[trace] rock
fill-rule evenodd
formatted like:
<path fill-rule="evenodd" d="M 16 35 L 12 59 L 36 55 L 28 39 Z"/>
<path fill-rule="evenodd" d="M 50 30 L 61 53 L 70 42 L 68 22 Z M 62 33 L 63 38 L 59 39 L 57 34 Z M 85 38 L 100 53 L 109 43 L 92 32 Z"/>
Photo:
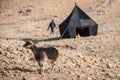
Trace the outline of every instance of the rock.
<path fill-rule="evenodd" d="M 21 80 L 33 80 L 33 78 L 29 77 L 25 77 Z"/>
<path fill-rule="evenodd" d="M 110 78 L 114 78 L 115 76 L 113 73 L 107 72 L 106 75 L 107 76 Z"/>
<path fill-rule="evenodd" d="M 7 76 L 7 72 L 5 71 L 0 71 L 0 75 L 5 76 Z"/>
<path fill-rule="evenodd" d="M 120 80 L 120 74 L 117 74 L 117 80 Z"/>
<path fill-rule="evenodd" d="M 1 50 L 0 53 L 1 54 L 2 54 Z"/>
<path fill-rule="evenodd" d="M 89 61 L 85 58 L 87 57 L 84 57 L 82 58 L 83 62 L 87 62 Z"/>
<path fill-rule="evenodd" d="M 91 77 L 87 77 L 87 79 L 85 80 L 92 80 L 92 78 Z"/>
<path fill-rule="evenodd" d="M 80 75 L 77 75 L 77 80 L 80 80 Z"/>
<path fill-rule="evenodd" d="M 0 55 L 4 55 L 2 54 L 4 53 L 2 49 L 0 49 Z"/>
<path fill-rule="evenodd" d="M 115 64 L 109 63 L 107 64 L 107 68 L 113 68 L 114 66 L 113 65 Z"/>

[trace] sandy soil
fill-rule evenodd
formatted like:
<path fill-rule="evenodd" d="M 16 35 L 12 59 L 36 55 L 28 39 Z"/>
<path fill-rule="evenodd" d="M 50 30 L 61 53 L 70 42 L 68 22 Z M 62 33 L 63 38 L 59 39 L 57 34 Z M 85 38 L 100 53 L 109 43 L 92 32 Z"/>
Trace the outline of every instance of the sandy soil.
<path fill-rule="evenodd" d="M 118 0 L 83 0 L 85 1 L 79 0 L 63 0 L 65 1 L 57 0 L 0 0 L 0 80 L 120 80 L 120 9 L 120 1 Z M 51 19 L 54 19 L 57 25 L 58 25 L 69 15 L 74 6 L 75 1 L 79 7 L 84 11 L 94 20 L 99 24 L 98 34 L 97 36 L 83 37 L 79 38 L 81 39 L 67 39 L 57 40 L 60 35 L 58 26 L 55 30 L 55 35 L 49 35 L 49 31 L 47 31 L 47 28 Z M 34 41 L 37 46 L 41 47 L 41 46 L 45 47 L 52 46 L 58 49 L 60 54 L 60 55 L 55 66 L 55 70 L 52 72 L 50 72 L 51 65 L 50 64 L 46 65 L 46 67 L 45 74 L 41 75 L 36 71 L 40 68 L 39 67 L 31 51 L 27 49 L 23 48 L 24 41 L 22 41 L 26 39 L 29 39 Z M 59 70 L 59 65 L 61 68 L 60 73 Z"/>

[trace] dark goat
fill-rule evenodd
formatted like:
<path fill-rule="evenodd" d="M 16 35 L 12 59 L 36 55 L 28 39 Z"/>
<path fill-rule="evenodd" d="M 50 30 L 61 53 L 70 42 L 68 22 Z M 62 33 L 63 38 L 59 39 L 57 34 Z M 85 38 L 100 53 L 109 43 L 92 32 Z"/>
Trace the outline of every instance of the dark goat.
<path fill-rule="evenodd" d="M 55 64 L 54 63 L 57 59 L 59 55 L 58 50 L 56 48 L 52 47 L 45 48 L 43 47 L 38 47 L 31 41 L 26 41 L 26 42 L 23 46 L 24 48 L 31 49 L 34 55 L 34 56 L 40 67 L 40 73 L 39 71 L 40 74 L 44 73 L 44 68 L 46 61 L 47 60 L 51 61 L 52 66 L 51 71 L 52 71 L 55 69 L 53 68 Z"/>

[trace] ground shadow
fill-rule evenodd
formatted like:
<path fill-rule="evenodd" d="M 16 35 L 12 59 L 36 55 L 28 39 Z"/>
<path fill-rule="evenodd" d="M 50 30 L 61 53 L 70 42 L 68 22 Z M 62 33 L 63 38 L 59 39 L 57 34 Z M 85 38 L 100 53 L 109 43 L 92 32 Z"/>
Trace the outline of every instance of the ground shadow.
<path fill-rule="evenodd" d="M 16 67 L 12 68 L 6 68 L 4 69 L 9 71 L 10 70 L 16 71 L 27 72 L 35 72 L 35 71 L 27 69 Z"/>
<path fill-rule="evenodd" d="M 40 39 L 27 38 L 24 38 L 23 41 L 31 40 L 32 41 L 35 43 L 42 42 L 55 41 L 60 40 L 60 38 L 58 37 L 54 37 L 52 38 Z"/>
<path fill-rule="evenodd" d="M 30 40 L 34 42 L 34 43 L 43 42 L 47 41 L 45 42 L 49 41 L 53 41 L 60 40 L 60 37 L 54 37 L 52 38 L 41 39 L 29 38 L 0 38 L 0 39 L 11 40 L 18 40 L 25 41 Z"/>
<path fill-rule="evenodd" d="M 53 37 L 55 38 L 50 38 L 39 40 L 38 39 L 39 42 L 46 41 L 53 41 L 60 40 L 60 38 L 58 37 Z"/>

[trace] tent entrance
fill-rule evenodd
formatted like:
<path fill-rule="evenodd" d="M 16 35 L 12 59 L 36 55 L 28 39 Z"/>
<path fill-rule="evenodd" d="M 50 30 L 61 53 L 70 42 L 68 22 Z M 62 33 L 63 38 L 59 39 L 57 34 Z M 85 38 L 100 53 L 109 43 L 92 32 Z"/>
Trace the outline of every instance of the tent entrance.
<path fill-rule="evenodd" d="M 82 28 L 76 27 L 76 37 L 77 35 L 84 36 L 90 36 L 89 29 L 89 27 L 86 27 Z"/>

